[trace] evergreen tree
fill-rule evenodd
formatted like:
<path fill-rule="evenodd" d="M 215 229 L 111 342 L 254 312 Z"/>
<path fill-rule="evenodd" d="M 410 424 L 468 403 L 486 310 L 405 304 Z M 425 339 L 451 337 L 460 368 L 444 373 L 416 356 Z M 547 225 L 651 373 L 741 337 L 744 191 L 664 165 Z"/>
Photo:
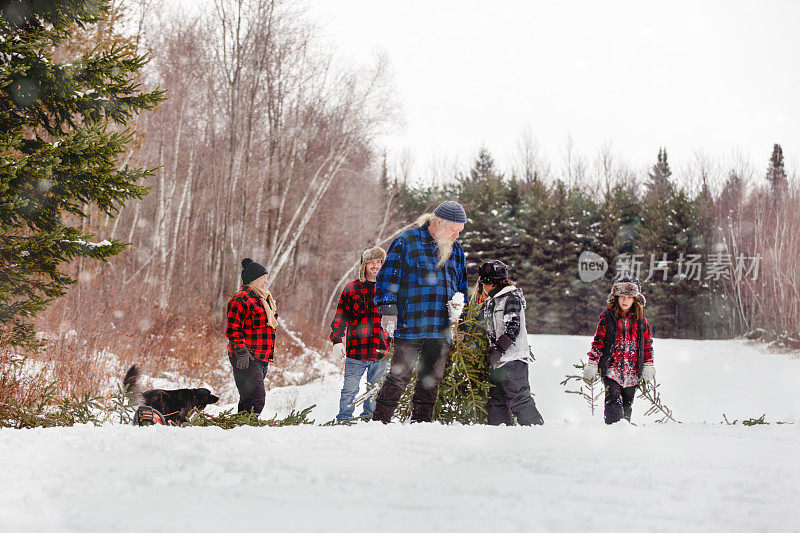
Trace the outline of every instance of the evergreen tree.
<path fill-rule="evenodd" d="M 671 171 L 667 159 L 667 154 L 666 149 L 662 147 L 658 151 L 657 162 L 652 168 L 648 175 L 649 179 L 646 184 L 646 193 L 645 198 L 649 201 L 655 198 L 663 198 L 670 197 L 674 189 L 671 179 Z"/>
<path fill-rule="evenodd" d="M 609 267 L 605 277 L 607 283 L 613 279 L 618 255 L 622 253 L 631 254 L 635 248 L 639 238 L 641 222 L 641 205 L 632 186 L 620 183 L 606 191 L 598 205 L 597 220 L 597 253 L 608 261 Z"/>
<path fill-rule="evenodd" d="M 581 284 L 578 275 L 578 259 L 582 249 L 582 235 L 576 209 L 570 202 L 571 192 L 564 181 L 558 179 L 551 193 L 551 222 L 546 232 L 547 254 L 547 269 L 550 279 L 547 287 L 542 296 L 548 311 L 543 315 L 545 332 L 554 333 L 560 330 L 570 334 L 579 333 L 585 321 L 577 321 L 576 311 L 584 307 L 579 299 L 579 291 L 575 292 Z"/>
<path fill-rule="evenodd" d="M 660 335 L 674 337 L 701 337 L 713 322 L 710 318 L 712 310 L 711 286 L 719 280 L 708 279 L 705 269 L 710 249 L 711 222 L 711 206 L 707 204 L 708 198 L 701 193 L 697 198 L 692 198 L 684 189 L 679 189 L 672 183 L 666 150 L 662 148 L 659 152 L 658 159 L 650 172 L 642 218 L 643 222 L 637 254 L 641 253 L 641 279 L 648 295 L 648 315 Z"/>
<path fill-rule="evenodd" d="M 488 344 L 484 322 L 479 315 L 482 305 L 471 300 L 467 305 L 459 327 L 461 334 L 454 339 L 452 348 L 448 355 L 443 376 L 439 384 L 439 390 L 432 419 L 444 424 L 456 422 L 464 424 L 486 424 L 486 407 L 489 395 L 490 384 L 484 352 Z M 412 415 L 414 389 L 413 385 L 405 388 L 399 400 L 395 415 L 399 421 L 408 421 Z M 416 383 L 417 375 L 415 370 L 411 383 Z"/>
<path fill-rule="evenodd" d="M 767 180 L 770 184 L 774 199 L 779 199 L 786 190 L 788 185 L 787 176 L 784 167 L 784 159 L 782 149 L 779 144 L 774 144 L 773 150 L 767 172 L 766 176 Z"/>
<path fill-rule="evenodd" d="M 144 92 L 133 79 L 147 60 L 123 43 L 72 57 L 68 63 L 54 60 L 55 52 L 75 28 L 87 28 L 101 21 L 109 9 L 109 0 L 79 1 L 72 0 L 32 1 L 16 0 L 0 4 L 0 180 L 0 342 L 9 345 L 31 344 L 34 332 L 26 321 L 75 281 L 58 268 L 73 258 L 106 259 L 121 252 L 125 244 L 118 242 L 91 243 L 92 236 L 71 225 L 69 221 L 84 218 L 86 209 L 93 206 L 112 217 L 126 200 L 143 197 L 147 189 L 136 184 L 150 173 L 144 169 L 117 165 L 117 157 L 127 150 L 133 134 L 124 127 L 140 111 L 153 108 L 164 96 L 159 90 Z"/>
<path fill-rule="evenodd" d="M 575 323 L 571 321 L 576 288 L 579 281 L 577 266 L 582 244 L 580 225 L 574 213 L 574 206 L 570 206 L 570 194 L 565 183 L 559 179 L 551 191 L 536 178 L 524 194 L 518 223 L 522 231 L 519 238 L 521 250 L 528 260 L 521 264 L 521 268 L 512 270 L 512 276 L 525 293 L 528 306 L 526 314 L 529 333 L 548 333 L 563 332 L 565 328 L 575 328 Z"/>
<path fill-rule="evenodd" d="M 671 261 L 677 260 L 678 238 L 677 228 L 674 219 L 675 188 L 671 181 L 671 171 L 668 164 L 666 149 L 661 148 L 658 153 L 658 158 L 648 175 L 642 213 L 642 225 L 637 245 L 632 257 L 640 262 L 640 271 L 632 270 L 639 276 L 645 290 L 648 294 L 648 315 L 652 317 L 662 335 L 673 336 L 677 325 L 677 320 L 674 314 L 675 293 L 669 288 Z"/>
<path fill-rule="evenodd" d="M 512 277 L 524 292 L 527 303 L 526 320 L 529 333 L 544 333 L 544 318 L 548 312 L 546 292 L 550 281 L 549 262 L 551 244 L 548 243 L 548 235 L 552 221 L 549 192 L 546 185 L 535 175 L 533 179 L 523 187 L 522 201 L 518 214 L 518 224 L 522 231 L 519 240 L 519 251 L 520 261 L 511 272 Z"/>
<path fill-rule="evenodd" d="M 577 271 L 578 259 L 584 251 L 595 252 L 609 262 L 610 250 L 604 245 L 606 238 L 601 229 L 603 220 L 600 210 L 601 208 L 593 198 L 576 187 L 568 195 L 568 207 L 576 222 L 573 233 L 576 246 L 572 251 L 575 255 L 570 272 L 566 273 L 570 286 L 563 302 L 563 321 L 569 325 L 567 331 L 572 334 L 593 334 L 596 326 L 600 306 L 604 300 L 608 290 L 608 285 L 605 277 L 588 283 L 581 280 Z M 607 271 L 606 276 L 612 275 Z"/>
<path fill-rule="evenodd" d="M 732 220 L 738 217 L 739 213 L 745 194 L 745 188 L 743 180 L 739 174 L 735 171 L 731 171 L 721 191 L 716 204 L 719 214 L 726 220 Z"/>
<path fill-rule="evenodd" d="M 593 334 L 599 314 L 602 310 L 611 284 L 617 273 L 617 261 L 621 253 L 630 258 L 634 253 L 640 253 L 640 238 L 642 219 L 642 207 L 632 184 L 619 183 L 612 188 L 607 189 L 600 200 L 594 207 L 594 213 L 589 219 L 589 233 L 584 240 L 585 249 L 597 253 L 607 261 L 608 268 L 604 276 L 590 283 L 583 283 L 578 294 L 584 304 L 577 307 L 579 316 L 585 323 L 582 329 L 582 334 Z M 588 209 L 593 202 L 582 209 Z"/>
<path fill-rule="evenodd" d="M 468 213 L 469 221 L 460 239 L 466 253 L 468 271 L 476 272 L 482 262 L 491 259 L 499 259 L 508 263 L 512 250 L 517 244 L 517 227 L 509 200 L 509 189 L 505 179 L 497 170 L 493 159 L 486 148 L 481 149 L 468 175 L 459 182 L 458 197 Z"/>

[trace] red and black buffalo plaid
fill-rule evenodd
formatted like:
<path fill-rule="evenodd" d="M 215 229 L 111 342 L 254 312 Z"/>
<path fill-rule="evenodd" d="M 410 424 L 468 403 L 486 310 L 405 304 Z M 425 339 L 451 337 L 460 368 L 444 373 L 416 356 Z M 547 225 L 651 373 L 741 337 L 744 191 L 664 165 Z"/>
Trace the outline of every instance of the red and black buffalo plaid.
<path fill-rule="evenodd" d="M 636 386 L 641 377 L 638 369 L 639 357 L 644 357 L 643 366 L 654 366 L 652 335 L 646 317 L 641 317 L 644 325 L 642 349 L 644 353 L 638 353 L 638 332 L 637 321 L 632 317 L 622 315 L 617 318 L 617 322 L 614 345 L 611 349 L 609 365 L 605 375 L 618 383 L 623 387 Z M 601 356 L 607 347 L 605 339 L 607 330 L 606 312 L 603 312 L 600 317 L 594 338 L 588 355 L 590 364 L 598 364 Z"/>
<path fill-rule="evenodd" d="M 375 291 L 375 283 L 355 280 L 346 285 L 339 300 L 335 316 L 331 324 L 332 332 L 329 339 L 335 344 L 341 342 L 346 330 L 346 356 L 353 359 L 365 361 L 374 361 L 382 359 L 386 354 L 391 341 L 387 333 L 380 327 L 381 317 L 374 303 Z"/>
<path fill-rule="evenodd" d="M 257 359 L 264 361 L 274 361 L 275 329 L 267 325 L 267 319 L 265 310 L 258 296 L 251 290 L 243 286 L 230 300 L 227 307 L 227 326 L 226 335 L 229 341 L 228 350 L 229 356 L 233 356 L 235 352 L 241 348 L 245 348 Z"/>

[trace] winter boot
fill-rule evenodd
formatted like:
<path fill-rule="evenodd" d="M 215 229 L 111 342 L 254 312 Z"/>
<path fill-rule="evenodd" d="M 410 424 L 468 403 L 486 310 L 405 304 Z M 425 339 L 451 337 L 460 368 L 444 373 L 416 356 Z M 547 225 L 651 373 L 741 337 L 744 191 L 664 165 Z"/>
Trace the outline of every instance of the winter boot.
<path fill-rule="evenodd" d="M 526 401 L 516 413 L 517 421 L 520 425 L 526 426 L 535 425 L 543 425 L 544 421 L 542 415 L 538 410 L 532 397 L 531 396 L 530 401 Z"/>
<path fill-rule="evenodd" d="M 376 402 L 376 407 L 372 415 L 372 421 L 381 421 L 384 425 L 390 423 L 397 406 L 397 401 L 382 400 L 379 397 Z"/>
<path fill-rule="evenodd" d="M 411 423 L 424 422 L 432 422 L 433 415 L 434 405 L 433 403 L 423 403 L 419 402 L 413 404 L 412 409 Z"/>

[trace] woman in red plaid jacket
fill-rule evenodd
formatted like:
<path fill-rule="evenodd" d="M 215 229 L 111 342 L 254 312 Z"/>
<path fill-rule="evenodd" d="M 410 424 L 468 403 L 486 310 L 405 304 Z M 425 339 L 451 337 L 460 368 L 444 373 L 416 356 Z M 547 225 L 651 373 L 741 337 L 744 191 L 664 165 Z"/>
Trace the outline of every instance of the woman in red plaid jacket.
<path fill-rule="evenodd" d="M 227 307 L 227 324 L 226 335 L 229 341 L 228 350 L 229 359 L 233 369 L 234 378 L 240 397 L 238 412 L 252 412 L 260 414 L 263 409 L 265 401 L 265 391 L 264 382 L 269 362 L 274 359 L 273 355 L 277 322 L 277 313 L 275 301 L 270 292 L 266 289 L 267 273 L 265 267 L 246 257 L 242 262 L 242 287 L 229 301 Z"/>
<path fill-rule="evenodd" d="M 595 335 L 588 355 L 589 359 L 584 368 L 584 380 L 592 382 L 601 374 L 605 388 L 604 413 L 605 424 L 612 424 L 624 418 L 630 422 L 633 402 L 638 384 L 641 380 L 651 381 L 655 379 L 652 339 L 647 319 L 643 315 L 646 301 L 641 291 L 641 284 L 636 277 L 623 276 L 614 283 L 606 301 L 606 310 L 601 314 Z"/>
<path fill-rule="evenodd" d="M 353 402 L 358 392 L 361 378 L 366 371 L 367 377 L 367 387 L 374 388 L 386 372 L 388 363 L 385 359 L 391 340 L 387 332 L 381 328 L 381 317 L 374 303 L 376 277 L 386 257 L 386 253 L 381 247 L 373 247 L 362 252 L 359 277 L 346 285 L 339 300 L 335 316 L 331 324 L 331 338 L 335 354 L 345 356 L 345 376 L 340 398 L 340 406 L 337 421 L 352 420 L 355 408 Z M 359 418 L 366 421 L 371 420 L 376 403 L 375 397 L 371 396 L 363 402 L 363 411 Z"/>

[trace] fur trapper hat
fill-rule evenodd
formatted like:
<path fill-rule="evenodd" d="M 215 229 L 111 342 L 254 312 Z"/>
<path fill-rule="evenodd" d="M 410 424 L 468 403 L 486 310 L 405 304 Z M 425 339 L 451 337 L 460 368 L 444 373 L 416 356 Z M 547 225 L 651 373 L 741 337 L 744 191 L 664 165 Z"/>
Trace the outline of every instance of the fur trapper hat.
<path fill-rule="evenodd" d="M 633 296 L 644 308 L 646 304 L 646 300 L 641 291 L 641 282 L 634 276 L 623 275 L 622 277 L 614 281 L 611 291 L 606 300 L 606 306 L 611 308 L 616 297 L 621 296 Z"/>
<path fill-rule="evenodd" d="M 384 262 L 387 254 L 385 250 L 379 246 L 375 246 L 364 250 L 361 255 L 361 260 L 359 272 L 359 279 L 362 283 L 366 281 L 366 266 L 368 262 L 379 261 Z"/>

